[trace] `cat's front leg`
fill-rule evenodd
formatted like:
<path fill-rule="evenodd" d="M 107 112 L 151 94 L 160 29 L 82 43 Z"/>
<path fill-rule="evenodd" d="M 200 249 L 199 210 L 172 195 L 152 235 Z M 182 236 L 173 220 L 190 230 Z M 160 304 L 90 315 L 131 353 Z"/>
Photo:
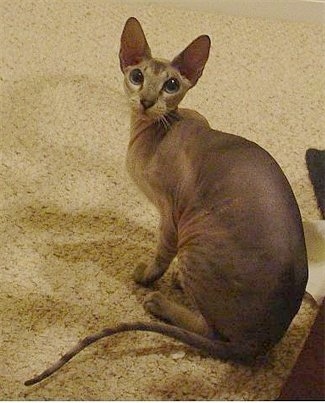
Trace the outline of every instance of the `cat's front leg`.
<path fill-rule="evenodd" d="M 156 254 L 152 262 L 148 264 L 140 263 L 136 268 L 133 275 L 134 280 L 138 283 L 146 286 L 149 285 L 160 278 L 168 268 L 171 262 L 177 253 L 177 233 L 175 225 L 172 218 L 162 218 L 161 221 L 159 233 L 159 237 Z"/>

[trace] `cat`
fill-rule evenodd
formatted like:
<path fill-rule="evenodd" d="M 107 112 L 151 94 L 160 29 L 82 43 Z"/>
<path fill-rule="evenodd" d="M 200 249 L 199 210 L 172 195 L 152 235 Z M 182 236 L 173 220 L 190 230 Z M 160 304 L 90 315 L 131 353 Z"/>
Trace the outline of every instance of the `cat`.
<path fill-rule="evenodd" d="M 116 333 L 133 330 L 158 332 L 205 351 L 214 357 L 251 363 L 259 356 L 267 354 L 282 338 L 300 307 L 305 291 L 308 274 L 305 241 L 299 208 L 287 179 L 274 159 L 258 145 L 241 137 L 211 129 L 206 119 L 197 112 L 179 108 L 179 104 L 189 89 L 195 86 L 202 73 L 210 52 L 210 38 L 206 35 L 200 36 L 170 62 L 152 57 L 145 35 L 138 20 L 132 17 L 127 20 L 121 38 L 120 67 L 124 75 L 124 86 L 131 105 L 131 133 L 127 155 L 127 169 L 137 185 L 157 208 L 160 214 L 159 238 L 155 257 L 149 265 L 139 264 L 134 273 L 134 280 L 147 287 L 163 275 L 177 254 L 182 286 L 195 302 L 198 313 L 173 302 L 159 292 L 150 292 L 144 303 L 146 310 L 168 323 L 147 322 L 122 323 L 85 338 L 46 371 L 25 383 L 29 385 L 39 382 L 57 370 L 81 350 L 97 340 Z"/>

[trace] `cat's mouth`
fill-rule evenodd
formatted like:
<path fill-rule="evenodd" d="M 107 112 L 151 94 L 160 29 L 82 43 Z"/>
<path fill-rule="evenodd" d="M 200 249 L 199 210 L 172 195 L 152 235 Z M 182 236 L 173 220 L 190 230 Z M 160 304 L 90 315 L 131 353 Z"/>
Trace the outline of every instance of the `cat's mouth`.
<path fill-rule="evenodd" d="M 151 108 L 143 108 L 142 105 L 139 105 L 136 111 L 141 120 L 144 120 L 148 122 L 152 122 L 159 125 L 166 131 L 170 129 L 172 125 L 175 121 L 179 120 L 179 116 L 177 112 L 177 109 L 169 110 L 159 108 L 155 108 L 153 105 Z"/>
<path fill-rule="evenodd" d="M 157 108 L 155 104 L 149 107 L 147 106 L 145 106 L 140 103 L 139 103 L 136 109 L 136 112 L 142 117 L 154 120 L 160 119 L 162 117 L 168 112 L 164 110 L 161 110 L 161 108 Z"/>
<path fill-rule="evenodd" d="M 157 106 L 157 103 L 148 104 L 144 104 L 140 102 L 142 101 L 136 100 L 138 101 L 135 100 L 131 101 L 131 108 L 136 115 L 142 120 L 150 121 L 155 122 L 165 122 L 168 115 L 174 111 L 170 110 L 166 107 L 162 107 L 158 105 Z"/>

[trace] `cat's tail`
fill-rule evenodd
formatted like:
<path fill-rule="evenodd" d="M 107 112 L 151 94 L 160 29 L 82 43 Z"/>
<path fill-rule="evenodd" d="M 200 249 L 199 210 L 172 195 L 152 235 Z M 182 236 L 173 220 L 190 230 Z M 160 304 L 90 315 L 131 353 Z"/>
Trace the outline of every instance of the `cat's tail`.
<path fill-rule="evenodd" d="M 209 355 L 223 359 L 233 358 L 232 359 L 244 360 L 252 358 L 252 352 L 247 349 L 239 348 L 235 346 L 230 342 L 226 342 L 219 340 L 212 340 L 178 327 L 162 323 L 148 322 L 134 322 L 130 323 L 122 323 L 110 328 L 106 328 L 95 334 L 88 336 L 81 340 L 70 350 L 65 354 L 55 363 L 40 374 L 26 381 L 24 384 L 28 386 L 38 383 L 51 375 L 59 369 L 81 351 L 93 343 L 101 339 L 118 333 L 130 331 L 146 331 L 158 333 L 168 336 L 200 350 L 206 351 Z"/>

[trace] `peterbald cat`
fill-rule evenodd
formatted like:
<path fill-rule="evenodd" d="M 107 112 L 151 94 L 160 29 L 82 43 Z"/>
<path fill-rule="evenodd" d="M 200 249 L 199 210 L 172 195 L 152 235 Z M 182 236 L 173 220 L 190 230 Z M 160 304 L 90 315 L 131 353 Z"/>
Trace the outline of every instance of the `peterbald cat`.
<path fill-rule="evenodd" d="M 174 302 L 158 292 L 149 293 L 145 301 L 146 310 L 168 323 L 146 322 L 123 323 L 85 338 L 46 371 L 25 383 L 31 385 L 51 375 L 80 351 L 97 340 L 120 332 L 136 330 L 161 333 L 209 353 L 213 357 L 249 362 L 266 353 L 280 341 L 300 307 L 305 290 L 308 275 L 305 242 L 300 213 L 292 190 L 280 167 L 268 153 L 256 144 L 241 137 L 212 129 L 205 118 L 198 113 L 178 107 L 186 92 L 195 85 L 202 74 L 210 49 L 210 38 L 205 35 L 198 37 L 187 48 L 171 61 L 153 58 L 140 23 L 133 17 L 126 22 L 121 38 L 120 66 L 124 76 L 124 87 L 131 106 L 131 130 L 127 156 L 127 168 L 132 178 L 160 213 L 159 237 L 155 257 L 149 265 L 140 264 L 135 270 L 134 278 L 137 283 L 147 286 L 158 280 L 165 272 L 173 259 L 177 256 L 184 291 L 189 294 L 198 308 L 198 313 Z"/>

